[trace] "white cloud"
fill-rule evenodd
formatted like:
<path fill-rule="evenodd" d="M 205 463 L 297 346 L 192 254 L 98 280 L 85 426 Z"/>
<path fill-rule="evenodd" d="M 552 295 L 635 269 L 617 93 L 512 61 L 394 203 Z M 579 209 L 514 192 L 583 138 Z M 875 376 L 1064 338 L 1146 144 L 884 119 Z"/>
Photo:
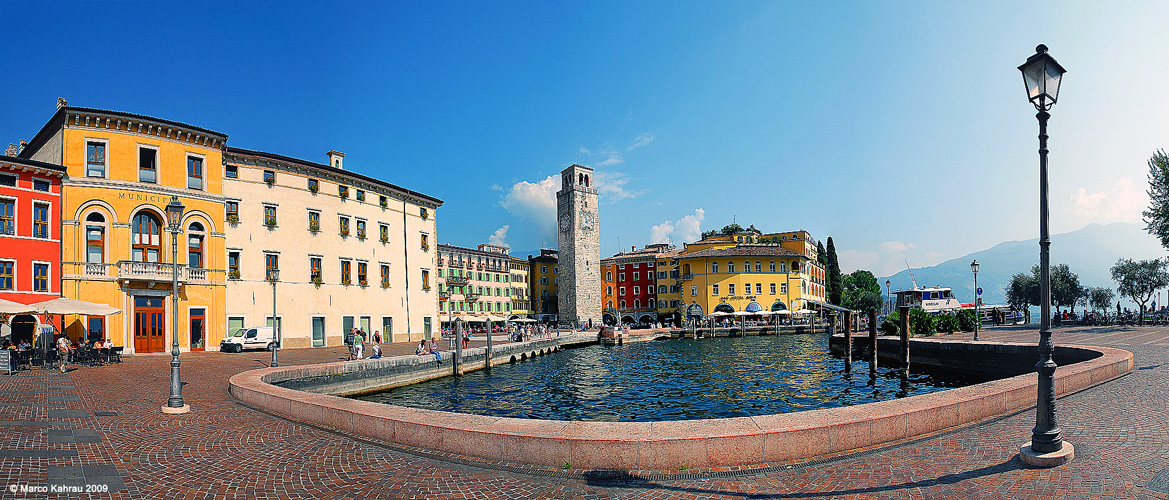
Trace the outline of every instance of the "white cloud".
<path fill-rule="evenodd" d="M 935 251 L 929 251 L 914 244 L 898 241 L 881 242 L 876 250 L 838 249 L 837 253 L 842 273 L 849 273 L 858 269 L 868 269 L 877 276 L 889 276 L 906 269 L 906 262 L 914 268 L 931 266 L 943 262 L 943 255 Z"/>
<path fill-rule="evenodd" d="M 602 202 L 612 204 L 627 199 L 631 199 L 645 194 L 649 190 L 631 190 L 624 188 L 630 179 L 624 174 L 619 172 L 595 171 L 593 185 L 598 189 Z"/>
<path fill-rule="evenodd" d="M 704 212 L 703 208 L 697 208 L 694 214 L 687 215 L 676 221 L 666 221 L 650 228 L 650 243 L 667 243 L 672 242 L 680 247 L 682 243 L 697 241 L 701 235 L 701 224 L 704 219 Z"/>
<path fill-rule="evenodd" d="M 554 237 L 555 233 L 556 201 L 555 194 L 560 188 L 560 175 L 553 175 L 537 182 L 519 181 L 509 188 L 500 205 L 509 212 L 527 220 L 536 226 L 545 236 Z"/>
<path fill-rule="evenodd" d="M 496 191 L 503 191 L 503 187 L 498 184 L 492 184 L 489 189 Z"/>
<path fill-rule="evenodd" d="M 1077 215 L 1084 217 L 1090 222 L 1106 223 L 1119 221 L 1126 222 L 1139 222 L 1142 210 L 1147 204 L 1147 194 L 1136 188 L 1131 178 L 1122 176 L 1111 189 L 1090 193 L 1082 187 L 1069 197 L 1072 204 L 1072 211 Z"/>
<path fill-rule="evenodd" d="M 646 145 L 653 141 L 654 137 L 652 134 L 644 133 L 634 139 L 633 143 L 627 148 L 628 152 Z"/>
<path fill-rule="evenodd" d="M 505 242 L 510 225 L 504 225 L 495 231 L 488 239 L 488 243 L 492 245 L 502 246 L 506 246 L 506 242 Z"/>

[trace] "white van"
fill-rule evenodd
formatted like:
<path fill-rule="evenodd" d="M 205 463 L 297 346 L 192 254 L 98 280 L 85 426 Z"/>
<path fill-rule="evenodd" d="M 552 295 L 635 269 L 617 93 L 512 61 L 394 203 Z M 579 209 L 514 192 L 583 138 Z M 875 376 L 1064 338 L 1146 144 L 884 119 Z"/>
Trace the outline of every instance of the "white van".
<path fill-rule="evenodd" d="M 220 350 L 227 352 L 240 352 L 245 349 L 259 349 L 270 350 L 274 340 L 274 328 L 270 326 L 242 328 L 237 330 L 221 341 Z"/>

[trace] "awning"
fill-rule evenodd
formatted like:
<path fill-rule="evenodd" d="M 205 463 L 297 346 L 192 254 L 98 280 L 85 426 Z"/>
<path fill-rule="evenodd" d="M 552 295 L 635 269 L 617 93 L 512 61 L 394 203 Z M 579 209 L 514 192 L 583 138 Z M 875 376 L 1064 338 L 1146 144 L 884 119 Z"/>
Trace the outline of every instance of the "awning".
<path fill-rule="evenodd" d="M 98 304 L 79 300 L 61 297 L 37 303 L 31 305 L 39 314 L 47 314 L 60 315 L 73 314 L 93 316 L 104 316 L 116 314 L 120 314 L 122 310 L 102 304 Z"/>
<path fill-rule="evenodd" d="M 33 305 L 27 305 L 8 300 L 0 299 L 0 314 L 17 315 L 35 313 L 37 312 Z"/>
<path fill-rule="evenodd" d="M 759 303 L 752 301 L 744 309 L 744 311 L 754 313 L 758 312 L 763 310 L 763 307 Z"/>

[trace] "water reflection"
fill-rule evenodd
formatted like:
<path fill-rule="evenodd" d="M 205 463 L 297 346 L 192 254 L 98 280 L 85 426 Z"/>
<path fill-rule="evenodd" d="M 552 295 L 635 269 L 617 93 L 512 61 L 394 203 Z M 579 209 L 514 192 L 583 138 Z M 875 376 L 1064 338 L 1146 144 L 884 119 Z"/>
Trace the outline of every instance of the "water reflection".
<path fill-rule="evenodd" d="M 365 400 L 414 407 L 495 416 L 565 420 L 608 421 L 649 421 L 748 416 L 852 405 L 931 392 L 966 383 L 959 378 L 913 373 L 903 384 L 898 368 L 878 367 L 877 377 L 855 377 L 843 372 L 844 359 L 829 356 L 826 335 L 790 335 L 778 336 L 644 342 L 613 347 L 595 346 L 573 349 L 455 377 L 449 377 L 361 397 Z"/>

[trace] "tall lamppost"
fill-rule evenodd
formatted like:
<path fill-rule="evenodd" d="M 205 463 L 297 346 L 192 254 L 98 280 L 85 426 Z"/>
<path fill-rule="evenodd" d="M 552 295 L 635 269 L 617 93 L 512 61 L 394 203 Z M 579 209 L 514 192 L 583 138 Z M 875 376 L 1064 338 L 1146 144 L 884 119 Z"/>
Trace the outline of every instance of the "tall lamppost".
<path fill-rule="evenodd" d="M 170 395 L 166 406 L 161 407 L 163 412 L 169 414 L 180 414 L 190 412 L 190 407 L 185 404 L 182 393 L 180 370 L 178 335 L 179 331 L 178 292 L 178 265 L 177 261 L 178 235 L 182 228 L 182 218 L 186 207 L 180 202 L 177 196 L 172 196 L 172 200 L 165 208 L 168 219 L 168 228 L 172 236 L 172 353 L 170 380 Z"/>
<path fill-rule="evenodd" d="M 976 323 L 974 327 L 974 341 L 979 341 L 979 332 L 982 320 L 980 315 L 979 306 L 979 291 L 977 283 L 977 276 L 979 269 L 979 264 L 976 259 L 970 264 L 970 268 L 974 276 L 974 280 L 975 296 L 974 300 L 975 304 L 975 309 Z"/>
<path fill-rule="evenodd" d="M 1048 110 L 1056 103 L 1062 76 L 1066 71 L 1048 53 L 1048 48 L 1043 44 L 1036 46 L 1036 53 L 1018 68 L 1022 74 L 1029 99 L 1038 111 L 1036 116 L 1039 122 L 1040 162 L 1039 178 L 1040 190 L 1040 298 L 1041 306 L 1040 339 L 1038 347 L 1040 360 L 1036 365 L 1038 376 L 1036 425 L 1033 429 L 1031 443 L 1021 448 L 1020 458 L 1026 463 L 1038 466 L 1053 466 L 1065 463 L 1074 457 L 1074 447 L 1061 439 L 1055 411 L 1054 374 L 1057 366 L 1052 357 L 1054 348 L 1051 339 L 1051 311 L 1049 250 L 1050 244 L 1048 199 L 1047 122 L 1050 117 Z"/>
<path fill-rule="evenodd" d="M 886 283 L 887 292 L 886 311 L 886 315 L 890 314 L 892 310 L 891 291 L 891 280 L 887 278 Z"/>
<path fill-rule="evenodd" d="M 273 268 L 267 269 L 267 280 L 272 284 L 273 298 L 273 339 L 271 343 L 272 359 L 270 365 L 272 367 L 278 367 L 277 352 L 279 346 L 280 332 L 278 317 L 277 318 L 276 286 L 279 279 L 279 269 Z"/>

